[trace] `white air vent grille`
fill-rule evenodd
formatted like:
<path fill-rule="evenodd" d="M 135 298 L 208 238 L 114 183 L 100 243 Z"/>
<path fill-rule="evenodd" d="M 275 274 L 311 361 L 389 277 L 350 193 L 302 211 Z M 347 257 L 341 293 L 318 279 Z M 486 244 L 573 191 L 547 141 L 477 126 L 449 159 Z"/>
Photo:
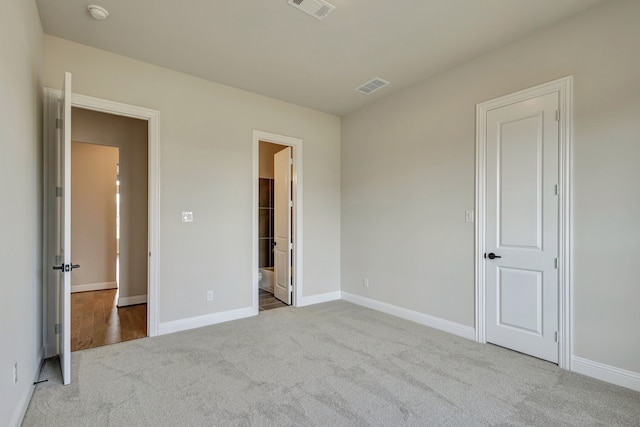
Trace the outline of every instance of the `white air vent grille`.
<path fill-rule="evenodd" d="M 305 13 L 319 20 L 323 19 L 336 7 L 323 0 L 288 0 L 288 4 Z"/>
<path fill-rule="evenodd" d="M 376 91 L 389 84 L 389 82 L 380 78 L 375 78 L 365 83 L 356 89 L 358 91 L 365 94 L 370 94 Z"/>

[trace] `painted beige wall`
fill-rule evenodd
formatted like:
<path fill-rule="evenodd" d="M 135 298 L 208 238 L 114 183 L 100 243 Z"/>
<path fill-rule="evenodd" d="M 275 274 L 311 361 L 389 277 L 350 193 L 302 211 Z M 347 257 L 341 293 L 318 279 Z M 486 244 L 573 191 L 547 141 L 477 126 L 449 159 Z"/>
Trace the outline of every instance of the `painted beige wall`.
<path fill-rule="evenodd" d="M 71 239 L 72 261 L 82 266 L 74 271 L 72 275 L 72 285 L 112 283 L 115 288 L 116 276 L 116 181 L 118 158 L 118 148 L 100 145 L 83 143 L 73 141 L 71 147 L 72 164 L 71 169 Z"/>
<path fill-rule="evenodd" d="M 639 77 L 640 1 L 611 1 L 562 23 L 476 59 L 343 118 L 342 141 L 342 290 L 407 308 L 469 326 L 474 326 L 474 224 L 465 222 L 464 210 L 474 208 L 475 104 L 570 74 L 574 75 L 574 261 L 575 355 L 640 373 L 640 336 L 636 331 L 640 321 L 640 289 L 636 262 L 640 249 L 640 228 L 637 221 L 640 208 L 640 92 Z M 370 278 L 370 288 L 362 288 L 362 277 Z"/>
<path fill-rule="evenodd" d="M 3 0 L 0 4 L 0 179 L 3 184 L 2 207 L 0 211 L 0 263 L 3 272 L 0 305 L 0 338 L 3 344 L 0 353 L 0 426 L 18 425 L 27 403 L 42 355 L 42 194 L 42 97 L 40 77 L 42 30 L 34 1 Z M 13 365 L 18 362 L 18 384 L 13 384 Z"/>
<path fill-rule="evenodd" d="M 252 152 L 252 131 L 259 130 L 303 139 L 304 207 L 304 297 L 340 290 L 340 118 L 222 85 L 50 36 L 44 35 L 43 80 L 46 86 L 60 88 L 64 71 L 73 72 L 74 92 L 160 110 L 161 159 L 160 290 L 160 321 L 165 322 L 252 306 L 252 238 Z M 194 223 L 181 223 L 181 211 L 194 211 Z M 206 290 L 214 290 L 214 302 L 206 302 Z"/>
<path fill-rule="evenodd" d="M 278 152 L 287 147 L 286 146 L 260 141 L 259 144 L 259 177 L 267 179 L 274 179 L 274 160 L 273 156 Z"/>
<path fill-rule="evenodd" d="M 120 227 L 120 258 L 119 285 L 119 298 L 143 296 L 147 294 L 147 252 L 148 242 L 147 235 L 148 225 L 147 202 L 148 174 L 147 133 L 148 123 L 143 120 L 135 119 L 77 108 L 72 108 L 72 140 L 115 147 L 119 148 L 120 178 Z"/>

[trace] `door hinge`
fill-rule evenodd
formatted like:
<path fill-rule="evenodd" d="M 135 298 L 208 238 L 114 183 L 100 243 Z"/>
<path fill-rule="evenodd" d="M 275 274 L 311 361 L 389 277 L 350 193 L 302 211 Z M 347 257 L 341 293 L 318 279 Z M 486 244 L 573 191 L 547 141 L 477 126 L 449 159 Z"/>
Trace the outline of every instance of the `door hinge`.
<path fill-rule="evenodd" d="M 560 119 L 560 110 L 556 110 L 555 117 L 556 121 L 558 121 L 559 123 Z"/>
<path fill-rule="evenodd" d="M 557 344 L 558 340 L 558 334 L 557 330 L 554 334 L 554 340 Z"/>
<path fill-rule="evenodd" d="M 554 268 L 557 269 L 558 267 L 558 258 L 555 258 L 554 261 Z"/>
<path fill-rule="evenodd" d="M 56 118 L 55 125 L 56 129 L 60 129 L 62 128 L 63 120 L 59 118 Z"/>
<path fill-rule="evenodd" d="M 554 191 L 555 195 L 558 195 L 558 187 L 557 183 L 554 187 Z"/>
<path fill-rule="evenodd" d="M 289 201 L 289 207 L 292 208 L 293 206 L 293 201 Z"/>
<path fill-rule="evenodd" d="M 289 243 L 289 249 L 292 250 L 293 250 L 293 243 Z"/>
<path fill-rule="evenodd" d="M 54 332 L 55 334 L 59 334 L 60 332 L 60 325 L 61 327 L 60 323 L 56 323 L 54 326 Z"/>
<path fill-rule="evenodd" d="M 293 165 L 293 160 L 291 157 L 289 160 L 289 165 Z"/>
<path fill-rule="evenodd" d="M 56 187 L 56 197 L 62 197 L 62 187 Z"/>

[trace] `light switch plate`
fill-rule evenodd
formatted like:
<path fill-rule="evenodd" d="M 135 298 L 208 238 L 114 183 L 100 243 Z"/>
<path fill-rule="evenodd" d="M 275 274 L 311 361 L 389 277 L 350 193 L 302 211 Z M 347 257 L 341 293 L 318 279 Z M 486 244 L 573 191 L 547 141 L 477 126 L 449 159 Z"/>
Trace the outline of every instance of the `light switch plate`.
<path fill-rule="evenodd" d="M 474 222 L 474 211 L 472 210 L 466 210 L 465 213 L 465 222 Z"/>
<path fill-rule="evenodd" d="M 183 211 L 182 214 L 182 222 L 185 223 L 189 222 L 193 222 L 193 212 L 185 211 Z"/>

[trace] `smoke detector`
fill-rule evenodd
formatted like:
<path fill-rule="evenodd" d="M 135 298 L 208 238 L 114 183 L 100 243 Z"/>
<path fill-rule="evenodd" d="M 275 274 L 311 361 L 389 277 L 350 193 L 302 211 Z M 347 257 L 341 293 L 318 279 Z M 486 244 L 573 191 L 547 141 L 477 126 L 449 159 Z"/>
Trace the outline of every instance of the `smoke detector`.
<path fill-rule="evenodd" d="M 319 20 L 322 20 L 336 7 L 323 0 L 288 0 L 287 3 L 292 6 L 301 11 Z"/>
<path fill-rule="evenodd" d="M 377 77 L 369 81 L 356 88 L 356 90 L 367 95 L 372 93 L 391 83 L 381 78 Z"/>
<path fill-rule="evenodd" d="M 103 20 L 107 18 L 109 14 L 107 10 L 104 8 L 100 6 L 94 5 L 88 5 L 88 10 L 90 14 L 94 19 L 99 20 Z"/>

